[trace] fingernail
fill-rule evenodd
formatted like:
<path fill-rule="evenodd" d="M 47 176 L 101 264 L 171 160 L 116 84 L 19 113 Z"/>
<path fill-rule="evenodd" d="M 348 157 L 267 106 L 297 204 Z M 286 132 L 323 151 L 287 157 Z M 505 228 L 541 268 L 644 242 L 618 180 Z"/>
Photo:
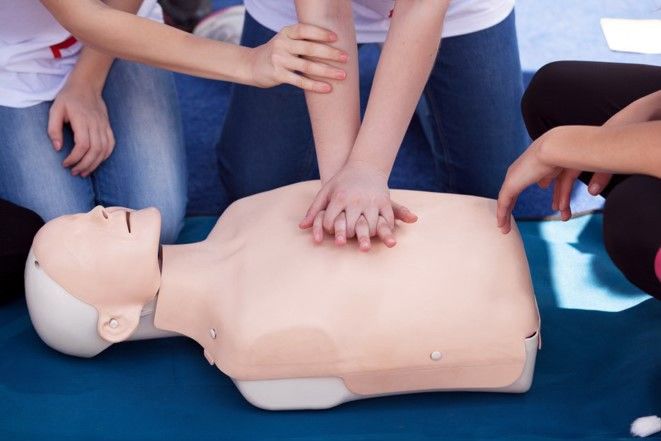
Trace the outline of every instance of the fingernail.
<path fill-rule="evenodd" d="M 54 148 L 58 151 L 62 148 L 62 143 L 60 142 L 62 141 L 57 140 L 53 141 Z"/>
<path fill-rule="evenodd" d="M 344 53 L 340 55 L 340 60 L 344 62 L 346 62 L 348 59 L 348 54 Z"/>
<path fill-rule="evenodd" d="M 591 184 L 589 187 L 589 192 L 593 195 L 598 195 L 601 190 L 600 186 L 597 184 Z"/>
<path fill-rule="evenodd" d="M 344 72 L 337 72 L 335 76 L 336 76 L 337 79 L 345 79 L 346 77 L 346 73 Z"/>
<path fill-rule="evenodd" d="M 336 34 L 332 32 L 330 33 L 329 34 L 329 38 L 332 42 L 333 41 L 337 40 L 337 34 Z"/>

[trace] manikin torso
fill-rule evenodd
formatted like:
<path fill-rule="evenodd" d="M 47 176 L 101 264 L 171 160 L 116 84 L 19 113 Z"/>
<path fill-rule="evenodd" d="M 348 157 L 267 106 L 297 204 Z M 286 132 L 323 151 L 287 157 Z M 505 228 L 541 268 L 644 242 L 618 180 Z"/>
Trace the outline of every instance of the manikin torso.
<path fill-rule="evenodd" d="M 252 196 L 235 203 L 225 212 L 205 241 L 187 245 L 164 246 L 159 290 L 154 307 L 153 296 L 140 297 L 141 310 L 150 302 L 155 328 L 192 337 L 204 348 L 205 358 L 233 378 L 247 398 L 259 406 L 270 408 L 327 407 L 349 399 L 386 394 L 434 390 L 504 390 L 521 391 L 529 387 L 540 325 L 524 252 L 518 234 L 502 235 L 495 225 L 494 202 L 483 198 L 407 191 L 392 191 L 392 198 L 404 204 L 419 216 L 418 223 L 397 227 L 398 246 L 390 249 L 377 242 L 369 253 L 360 252 L 355 241 L 339 248 L 330 238 L 323 244 L 315 245 L 308 231 L 301 231 L 296 224 L 318 188 L 318 182 L 307 182 Z M 88 297 L 79 286 L 62 284 L 58 268 L 50 272 L 35 240 L 34 254 L 45 272 L 77 298 L 99 310 L 99 333 L 103 339 L 113 317 L 125 317 L 116 308 L 104 315 L 97 296 Z M 331 382 L 335 388 L 333 399 L 307 400 L 292 391 L 313 387 L 307 394 L 328 389 Z M 290 399 L 272 399 L 272 393 L 289 395 Z"/>

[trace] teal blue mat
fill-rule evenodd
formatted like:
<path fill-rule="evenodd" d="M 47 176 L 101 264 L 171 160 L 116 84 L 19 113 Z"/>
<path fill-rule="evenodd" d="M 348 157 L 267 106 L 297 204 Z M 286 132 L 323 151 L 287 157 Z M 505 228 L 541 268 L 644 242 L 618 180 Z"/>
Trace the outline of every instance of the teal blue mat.
<path fill-rule="evenodd" d="M 384 398 L 351 403 L 329 411 L 271 413 L 255 409 L 243 400 L 228 378 L 206 363 L 198 346 L 182 338 L 119 344 L 91 361 L 59 355 L 42 344 L 29 323 L 24 302 L 18 301 L 0 311 L 0 440 L 243 440 L 247 441 L 268 440 L 436 440 L 440 439 L 543 440 L 572 438 L 607 439 L 628 439 L 628 425 L 638 416 L 661 412 L 661 302 L 646 297 L 620 276 L 605 255 L 600 239 L 601 217 L 596 216 L 577 219 L 564 224 L 554 222 L 521 224 L 542 316 L 544 348 L 539 355 L 533 390 L 524 395 L 500 395 L 476 393 L 426 394 Z M 181 238 L 186 242 L 203 237 L 215 220 L 208 218 L 190 219 Z"/>

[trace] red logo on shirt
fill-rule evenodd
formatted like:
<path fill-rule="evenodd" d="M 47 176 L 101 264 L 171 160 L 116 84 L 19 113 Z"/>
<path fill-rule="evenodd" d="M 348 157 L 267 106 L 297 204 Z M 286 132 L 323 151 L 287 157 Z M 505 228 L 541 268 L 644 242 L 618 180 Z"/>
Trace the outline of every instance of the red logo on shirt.
<path fill-rule="evenodd" d="M 73 35 L 68 38 L 60 43 L 50 46 L 52 53 L 54 58 L 62 58 L 61 50 L 67 49 L 74 45 L 78 41 Z"/>

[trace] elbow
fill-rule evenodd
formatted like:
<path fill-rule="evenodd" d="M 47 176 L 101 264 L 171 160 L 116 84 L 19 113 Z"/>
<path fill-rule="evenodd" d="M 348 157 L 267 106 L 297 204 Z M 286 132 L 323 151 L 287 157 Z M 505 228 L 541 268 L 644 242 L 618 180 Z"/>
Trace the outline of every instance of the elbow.
<path fill-rule="evenodd" d="M 86 43 L 93 43 L 93 32 L 94 27 L 98 21 L 99 13 L 109 9 L 105 4 L 97 0 L 91 0 L 74 4 L 69 2 L 62 2 L 46 0 L 41 0 L 42 3 L 55 18 L 59 24 L 72 34 L 76 38 Z"/>
<path fill-rule="evenodd" d="M 352 19 L 352 10 L 351 3 L 344 0 L 295 0 L 297 15 L 300 22 L 314 25 L 324 27 L 330 30 L 335 30 L 339 25 Z"/>
<path fill-rule="evenodd" d="M 417 1 L 395 2 L 393 17 L 395 20 L 403 15 L 414 14 L 416 17 L 432 21 L 443 20 L 450 4 L 450 0 L 415 0 Z"/>

